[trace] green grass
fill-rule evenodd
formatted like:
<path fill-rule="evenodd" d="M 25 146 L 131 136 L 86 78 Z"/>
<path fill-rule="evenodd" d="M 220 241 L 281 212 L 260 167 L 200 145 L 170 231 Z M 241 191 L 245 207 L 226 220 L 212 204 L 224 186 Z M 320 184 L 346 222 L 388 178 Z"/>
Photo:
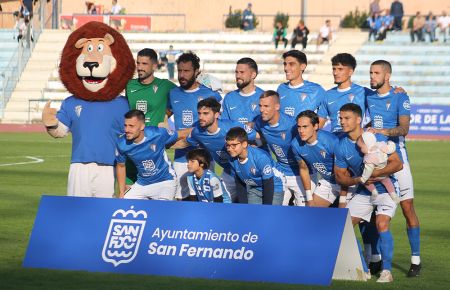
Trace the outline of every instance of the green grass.
<path fill-rule="evenodd" d="M 30 156 L 45 159 L 42 163 L 7 166 L 0 166 L 0 289 L 171 289 L 302 289 L 317 288 L 297 285 L 262 283 L 248 283 L 233 281 L 226 281 L 164 277 L 64 271 L 22 268 L 22 264 L 41 194 L 65 195 L 67 174 L 70 160 L 71 138 L 55 140 L 43 133 L 0 133 L 0 164 L 23 162 L 28 161 L 24 156 Z M 447 288 L 450 281 L 450 177 L 450 142 L 421 142 L 409 142 L 409 152 L 415 184 L 415 203 L 421 226 L 423 272 L 421 278 L 409 279 L 404 276 L 409 267 L 410 252 L 405 230 L 405 221 L 399 208 L 391 225 L 395 243 L 393 267 L 394 283 L 387 285 L 378 285 L 374 278 L 367 283 L 340 281 L 333 281 L 332 288 L 339 289 L 419 289 L 426 288 L 430 289 Z"/>

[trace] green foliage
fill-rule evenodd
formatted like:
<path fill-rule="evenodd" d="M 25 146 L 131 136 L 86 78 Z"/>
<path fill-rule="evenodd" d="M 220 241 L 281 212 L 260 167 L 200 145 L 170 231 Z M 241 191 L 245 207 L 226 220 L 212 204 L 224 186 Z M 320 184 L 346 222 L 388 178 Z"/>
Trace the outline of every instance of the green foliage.
<path fill-rule="evenodd" d="M 346 15 L 344 17 L 341 22 L 341 27 L 344 28 L 368 28 L 367 18 L 369 17 L 369 13 L 365 11 L 361 12 L 356 7 L 355 11 L 351 11 Z"/>
<path fill-rule="evenodd" d="M 284 28 L 288 28 L 289 16 L 290 15 L 282 13 L 278 11 L 274 19 L 273 27 L 276 28 L 276 23 L 281 22 Z"/>
<path fill-rule="evenodd" d="M 225 27 L 228 28 L 241 28 L 242 24 L 242 10 L 238 9 L 233 11 L 232 13 L 232 8 L 230 5 L 228 15 L 225 21 Z"/>

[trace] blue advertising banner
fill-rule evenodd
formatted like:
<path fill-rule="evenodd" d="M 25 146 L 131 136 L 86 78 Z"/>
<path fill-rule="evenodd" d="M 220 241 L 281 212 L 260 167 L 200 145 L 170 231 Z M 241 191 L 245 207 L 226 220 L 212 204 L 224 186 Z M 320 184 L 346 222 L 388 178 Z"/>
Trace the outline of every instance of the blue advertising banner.
<path fill-rule="evenodd" d="M 161 275 L 199 278 L 329 285 L 333 275 L 344 229 L 346 233 L 346 245 L 354 245 L 353 254 L 354 260 L 360 262 L 356 247 L 356 242 L 346 209 L 293 207 L 187 202 L 176 202 L 43 196 L 38 211 L 24 262 L 24 267 Z M 341 251 L 339 255 L 347 258 L 351 256 Z M 348 271 L 345 267 L 340 270 L 345 276 Z M 348 265 L 353 271 L 360 266 Z M 348 263 L 341 259 L 341 264 Z"/>
<path fill-rule="evenodd" d="M 409 134 L 410 137 L 414 137 L 414 135 L 427 135 L 450 136 L 450 106 L 440 105 L 411 105 L 411 120 Z"/>

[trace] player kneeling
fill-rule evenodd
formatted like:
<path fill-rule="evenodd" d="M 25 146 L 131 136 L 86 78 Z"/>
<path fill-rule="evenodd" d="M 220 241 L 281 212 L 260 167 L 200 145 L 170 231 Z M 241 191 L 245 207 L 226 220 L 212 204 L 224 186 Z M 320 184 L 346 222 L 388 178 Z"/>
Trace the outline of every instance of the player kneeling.
<path fill-rule="evenodd" d="M 188 171 L 193 174 L 187 177 L 188 185 L 190 194 L 188 200 L 192 201 L 209 202 L 216 202 L 231 203 L 231 198 L 223 182 L 214 172 L 209 169 L 211 161 L 211 157 L 205 149 L 196 149 L 189 151 L 186 155 Z"/>

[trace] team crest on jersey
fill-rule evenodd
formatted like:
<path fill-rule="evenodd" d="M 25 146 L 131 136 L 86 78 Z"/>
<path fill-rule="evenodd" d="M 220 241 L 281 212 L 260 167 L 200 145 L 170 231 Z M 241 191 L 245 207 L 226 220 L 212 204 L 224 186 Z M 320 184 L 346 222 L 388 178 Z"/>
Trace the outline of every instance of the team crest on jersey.
<path fill-rule="evenodd" d="M 108 263 L 112 263 L 116 267 L 121 264 L 126 264 L 131 262 L 137 255 L 145 227 L 147 217 L 147 213 L 142 210 L 137 212 L 133 210 L 134 206 L 132 206 L 131 209 L 126 211 L 122 209 L 117 210 L 113 213 L 105 240 L 102 255 L 103 260 Z"/>
<path fill-rule="evenodd" d="M 205 97 L 199 96 L 198 98 L 198 102 L 202 101 L 204 98 Z"/>
<path fill-rule="evenodd" d="M 286 157 L 284 153 L 282 148 L 278 145 L 274 144 L 272 145 L 274 153 L 279 157 L 282 158 Z"/>
<path fill-rule="evenodd" d="M 252 103 L 251 106 L 252 111 L 255 111 L 256 107 L 257 109 L 257 104 L 256 103 Z"/>
<path fill-rule="evenodd" d="M 153 89 L 154 93 L 156 93 L 158 89 L 158 86 L 157 85 L 153 85 Z"/>
<path fill-rule="evenodd" d="M 251 167 L 250 170 L 250 172 L 254 175 L 256 175 L 256 168 L 255 167 Z"/>
<path fill-rule="evenodd" d="M 189 110 L 183 110 L 182 113 L 182 124 L 185 126 L 192 126 L 193 122 L 193 112 Z"/>
<path fill-rule="evenodd" d="M 168 134 L 168 135 L 172 136 L 175 132 L 173 130 L 166 128 L 166 130 Z"/>
<path fill-rule="evenodd" d="M 285 140 L 286 136 L 286 134 L 287 133 L 283 132 L 280 134 L 282 139 Z"/>
<path fill-rule="evenodd" d="M 353 94 L 349 94 L 348 98 L 350 102 L 353 102 L 355 96 Z"/>
<path fill-rule="evenodd" d="M 136 109 L 142 111 L 145 115 L 147 112 L 147 101 L 143 100 L 138 100 L 136 103 Z"/>
<path fill-rule="evenodd" d="M 295 112 L 295 108 L 293 107 L 286 107 L 284 111 L 285 113 L 286 114 L 290 116 L 294 116 Z"/>
<path fill-rule="evenodd" d="M 306 99 L 307 95 L 308 94 L 302 93 L 300 97 L 300 98 L 302 102 Z"/>
<path fill-rule="evenodd" d="M 409 100 L 407 100 L 403 102 L 403 105 L 404 109 L 409 110 L 410 110 L 410 104 Z"/>
<path fill-rule="evenodd" d="M 326 151 L 324 150 L 320 150 L 320 155 L 324 158 L 326 158 Z"/>
<path fill-rule="evenodd" d="M 80 117 L 82 109 L 82 106 L 81 105 L 77 105 L 74 109 L 75 113 L 76 113 L 77 117 Z"/>
<path fill-rule="evenodd" d="M 383 127 L 383 117 L 380 115 L 375 115 L 373 121 L 373 127 L 378 129 L 382 129 Z"/>
<path fill-rule="evenodd" d="M 152 151 L 155 152 L 156 150 L 156 144 L 150 144 L 149 146 Z"/>
<path fill-rule="evenodd" d="M 386 104 L 386 110 L 390 110 L 389 109 L 391 105 L 390 101 L 387 101 Z"/>
<path fill-rule="evenodd" d="M 248 119 L 244 117 L 240 117 L 242 118 L 238 118 L 238 122 L 242 124 L 246 124 L 248 121 Z"/>

